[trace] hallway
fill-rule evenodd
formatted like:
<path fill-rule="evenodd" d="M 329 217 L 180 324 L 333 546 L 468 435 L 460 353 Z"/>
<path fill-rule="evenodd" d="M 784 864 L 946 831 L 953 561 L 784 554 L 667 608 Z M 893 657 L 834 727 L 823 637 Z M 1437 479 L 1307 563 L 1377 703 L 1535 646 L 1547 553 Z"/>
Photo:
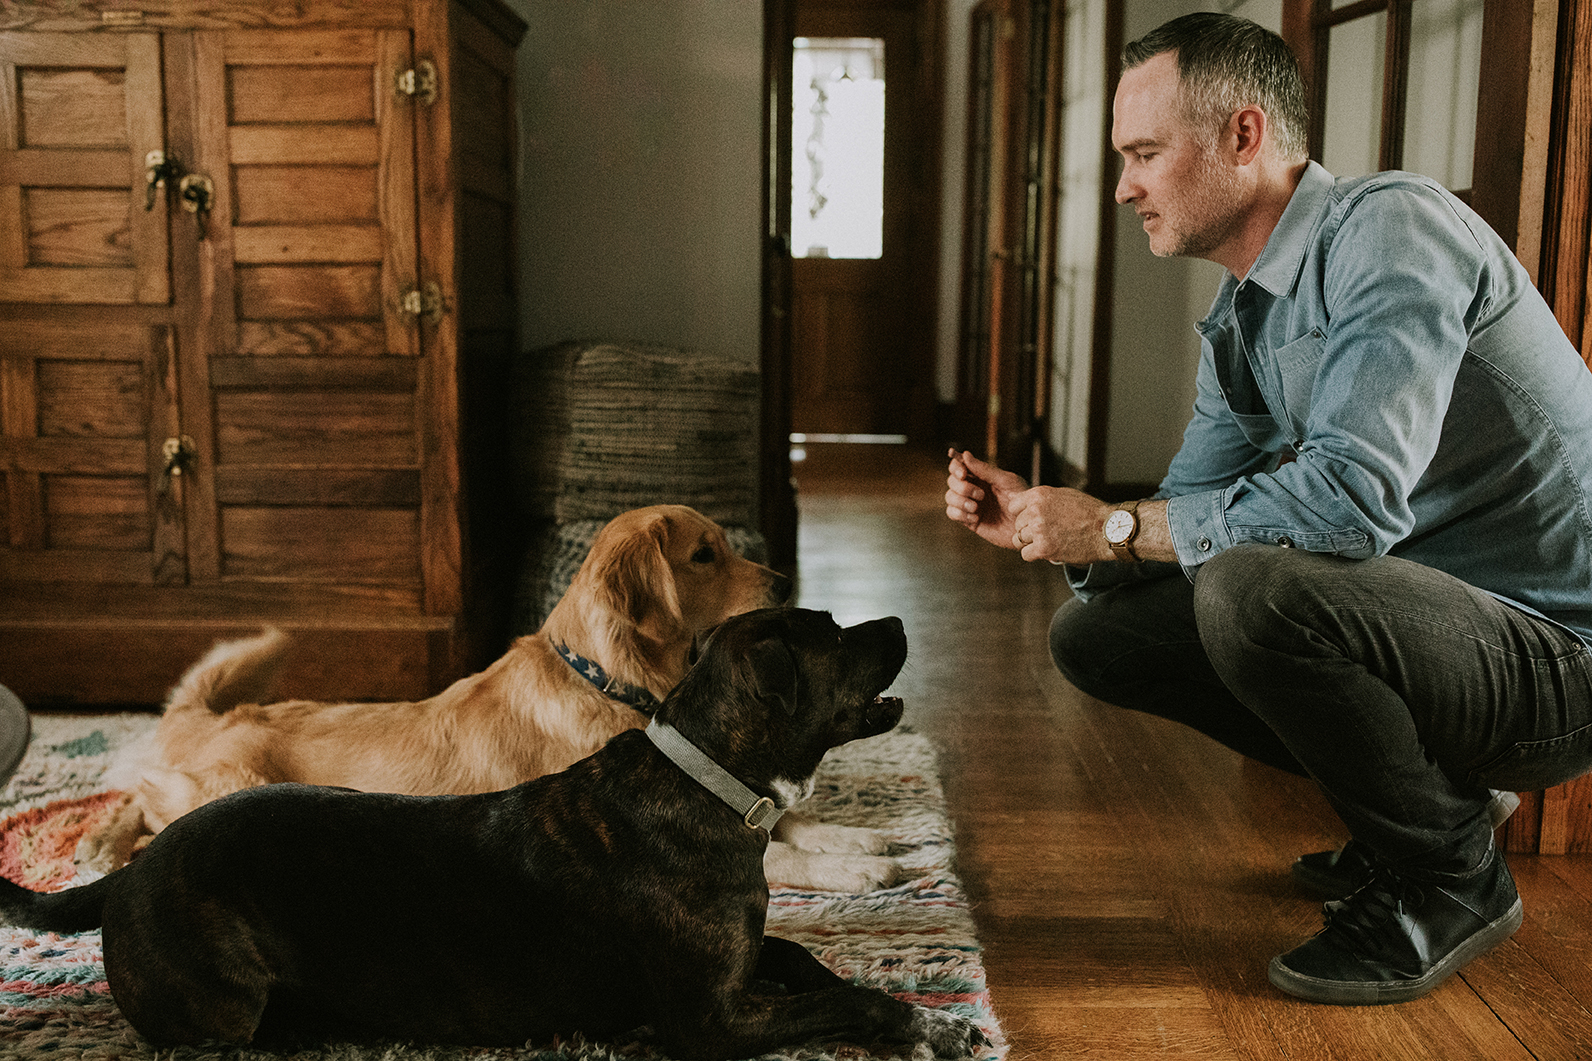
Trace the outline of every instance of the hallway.
<path fill-rule="evenodd" d="M 943 517 L 944 459 L 899 446 L 811 446 L 795 468 L 800 514 L 798 604 L 831 610 L 843 624 L 895 613 L 905 621 L 912 654 L 894 690 L 907 700 L 907 722 L 936 743 L 950 813 L 956 823 L 960 873 L 975 908 L 993 1002 L 1016 1061 L 1091 1058 L 1113 1061 L 1166 1057 L 1522 1061 L 1592 1057 L 1592 856 L 1511 856 L 1527 919 L 1516 937 L 1425 998 L 1402 1006 L 1345 1008 L 1304 1004 L 1273 989 L 1266 980 L 1266 964 L 1320 927 L 1320 907 L 1292 885 L 1287 868 L 1298 854 L 1337 845 L 1347 834 L 1310 783 L 1255 764 L 1177 725 L 1104 706 L 1075 691 L 1054 672 L 1045 647 L 1050 614 L 1070 594 L 1060 571 L 985 544 Z"/>

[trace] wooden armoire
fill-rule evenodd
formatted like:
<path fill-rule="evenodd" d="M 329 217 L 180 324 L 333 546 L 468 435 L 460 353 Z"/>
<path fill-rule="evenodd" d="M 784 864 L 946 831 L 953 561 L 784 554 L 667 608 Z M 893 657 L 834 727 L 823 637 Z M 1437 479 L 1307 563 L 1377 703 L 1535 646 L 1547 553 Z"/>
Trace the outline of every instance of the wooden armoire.
<path fill-rule="evenodd" d="M 298 635 L 280 693 L 315 698 L 417 698 L 486 663 L 503 648 L 515 559 L 505 494 L 506 377 L 516 348 L 514 52 L 526 24 L 498 0 L 13 0 L 0 6 L 0 681 L 30 705 L 155 703 L 212 642 L 274 625 Z"/>

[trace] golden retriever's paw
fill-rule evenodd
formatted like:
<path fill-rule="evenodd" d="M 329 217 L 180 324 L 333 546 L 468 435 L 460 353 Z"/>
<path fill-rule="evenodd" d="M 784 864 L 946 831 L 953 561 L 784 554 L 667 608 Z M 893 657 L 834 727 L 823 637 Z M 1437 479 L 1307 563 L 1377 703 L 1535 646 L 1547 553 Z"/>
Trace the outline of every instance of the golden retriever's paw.
<path fill-rule="evenodd" d="M 909 874 L 896 859 L 881 856 L 838 854 L 808 851 L 780 842 L 771 842 L 765 854 L 765 874 L 770 883 L 777 883 L 801 890 L 830 891 L 854 894 L 862 894 L 894 886 L 909 878 Z"/>
<path fill-rule="evenodd" d="M 807 850 L 824 853 L 882 855 L 888 852 L 891 842 L 884 833 L 872 829 L 832 825 L 817 824 L 801 833 L 801 840 L 792 842 Z"/>
<path fill-rule="evenodd" d="M 803 812 L 787 812 L 776 825 L 772 838 L 809 851 L 824 853 L 882 855 L 888 852 L 891 842 L 884 833 L 872 829 L 826 824 Z"/>
<path fill-rule="evenodd" d="M 909 879 L 910 875 L 898 861 L 890 857 L 867 856 L 840 856 L 828 856 L 840 860 L 844 867 L 843 872 L 850 875 L 851 879 L 846 886 L 830 889 L 858 894 L 870 892 L 892 887 Z"/>
<path fill-rule="evenodd" d="M 74 851 L 73 860 L 81 879 L 85 874 L 102 875 L 107 874 L 123 866 L 131 858 L 135 842 L 142 829 L 142 814 L 132 803 L 132 795 L 127 795 L 115 805 L 110 817 L 81 837 Z"/>
<path fill-rule="evenodd" d="M 106 875 L 119 867 L 112 851 L 98 842 L 96 837 L 84 836 L 79 842 L 74 852 L 73 861 L 80 877 L 87 873 Z"/>

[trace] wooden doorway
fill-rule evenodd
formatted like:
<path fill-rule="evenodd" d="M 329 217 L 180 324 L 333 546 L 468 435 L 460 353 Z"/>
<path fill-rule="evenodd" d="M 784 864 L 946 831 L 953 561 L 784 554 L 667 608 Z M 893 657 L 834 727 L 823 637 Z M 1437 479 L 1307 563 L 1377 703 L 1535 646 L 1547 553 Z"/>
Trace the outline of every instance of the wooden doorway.
<path fill-rule="evenodd" d="M 811 41 L 807 62 L 798 61 L 794 90 L 798 144 L 790 151 L 794 174 L 791 211 L 817 215 L 837 208 L 838 194 L 821 182 L 860 152 L 824 139 L 843 125 L 841 115 L 830 112 L 874 70 L 883 75 L 882 206 L 876 210 L 878 233 L 844 246 L 824 235 L 802 238 L 800 224 L 791 251 L 791 431 L 805 434 L 899 436 L 926 441 L 932 426 L 939 192 L 936 0 L 795 0 L 793 32 L 785 47 Z M 820 46 L 819 42 L 855 42 L 851 53 Z M 844 226 L 843 238 L 857 236 L 871 221 Z M 836 57 L 843 54 L 861 56 L 849 65 Z"/>
<path fill-rule="evenodd" d="M 1034 484 L 1044 480 L 1044 441 L 1048 433 L 1050 366 L 1054 315 L 1063 6 L 1050 0 L 981 0 L 970 13 L 968 119 L 965 161 L 965 211 L 956 413 L 956 431 L 965 444 L 982 446 L 984 458 L 1023 472 Z"/>

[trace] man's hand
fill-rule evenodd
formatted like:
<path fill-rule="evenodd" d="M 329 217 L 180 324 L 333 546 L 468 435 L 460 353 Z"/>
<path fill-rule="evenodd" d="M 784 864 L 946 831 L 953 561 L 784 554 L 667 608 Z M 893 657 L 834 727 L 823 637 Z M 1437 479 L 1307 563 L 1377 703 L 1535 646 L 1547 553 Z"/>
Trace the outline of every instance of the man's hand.
<path fill-rule="evenodd" d="M 1019 551 L 1026 561 L 1042 560 L 1080 565 L 1116 559 L 1103 538 L 1103 524 L 1113 507 L 1076 489 L 1044 486 L 1029 488 L 1021 477 L 980 460 L 968 452 L 951 451 L 946 493 L 947 517 L 969 528 L 994 545 Z"/>
<path fill-rule="evenodd" d="M 1020 549 L 1023 558 L 1030 561 L 1044 559 L 1057 563 L 1084 565 L 1115 558 L 1104 539 L 1103 524 L 1113 507 L 1074 488 L 1040 486 L 1020 493 L 1011 499 L 1009 509 L 1014 525 L 1013 547 Z"/>
<path fill-rule="evenodd" d="M 1010 508 L 1013 499 L 1027 489 L 1027 483 L 1019 476 L 982 461 L 966 451 L 959 453 L 953 449 L 950 453 L 946 497 L 946 517 L 969 528 L 987 541 L 1004 548 L 1019 548 L 1014 539 L 1016 527 Z"/>

